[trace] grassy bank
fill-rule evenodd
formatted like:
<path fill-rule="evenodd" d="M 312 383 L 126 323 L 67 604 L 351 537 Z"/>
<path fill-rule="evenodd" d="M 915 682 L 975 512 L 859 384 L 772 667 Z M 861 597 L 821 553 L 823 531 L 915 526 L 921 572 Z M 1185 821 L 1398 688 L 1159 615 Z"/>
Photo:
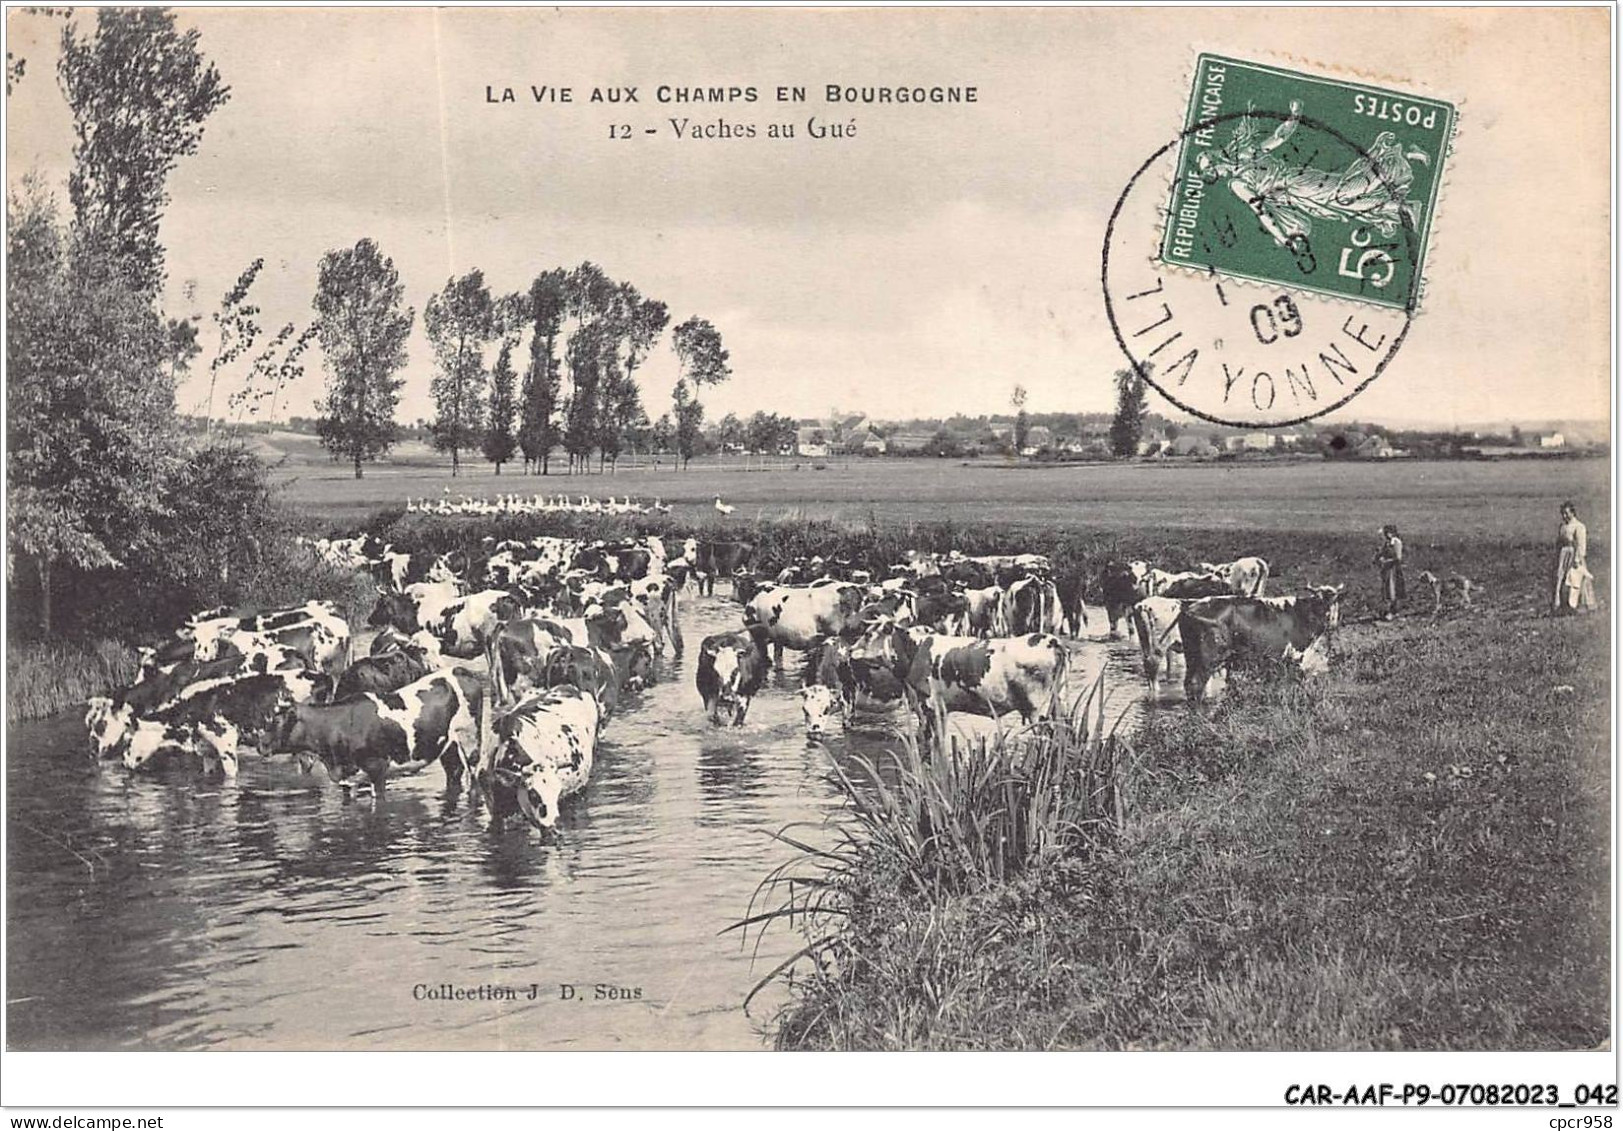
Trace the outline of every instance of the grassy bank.
<path fill-rule="evenodd" d="M 1322 682 L 1235 680 L 1225 701 L 1208 715 L 1169 711 L 1137 738 L 1123 831 L 1106 853 L 1055 861 L 1015 880 L 941 898 L 922 893 L 877 853 L 867 873 L 841 891 L 833 923 L 843 945 L 839 961 L 798 970 L 793 999 L 777 1026 L 780 1047 L 828 1049 L 932 1048 L 1520 1049 L 1593 1047 L 1609 1033 L 1609 853 L 1608 643 L 1606 618 L 1544 620 L 1506 599 L 1502 608 L 1432 624 L 1420 617 L 1344 630 L 1336 670 Z"/>
<path fill-rule="evenodd" d="M 134 677 L 138 667 L 135 649 L 116 640 L 44 642 L 7 641 L 7 722 L 14 722 L 47 717 L 82 706 L 87 697 L 109 694 L 113 689 L 127 685 Z"/>

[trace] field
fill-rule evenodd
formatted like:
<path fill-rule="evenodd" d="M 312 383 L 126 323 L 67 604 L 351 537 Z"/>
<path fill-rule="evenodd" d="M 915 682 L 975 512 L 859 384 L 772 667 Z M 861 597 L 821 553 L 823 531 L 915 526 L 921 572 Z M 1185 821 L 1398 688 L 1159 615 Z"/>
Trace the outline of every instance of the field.
<path fill-rule="evenodd" d="M 1458 543 L 1483 539 L 1543 542 L 1553 536 L 1559 500 L 1577 500 L 1595 546 L 1607 541 L 1608 467 L 1606 460 L 1470 462 L 1337 462 L 1041 465 L 1025 463 L 853 457 L 826 461 L 820 471 L 812 461 L 786 461 L 779 470 L 746 470 L 742 462 L 695 461 L 688 470 L 622 467 L 618 474 L 522 476 L 510 465 L 499 478 L 480 462 L 452 480 L 447 461 L 420 450 L 397 451 L 397 462 L 367 467 L 364 480 L 327 461 L 309 438 L 292 436 L 266 445 L 266 456 L 288 458 L 276 469 L 291 505 L 315 518 L 353 526 L 378 509 L 403 506 L 406 498 L 439 498 L 444 490 L 486 499 L 500 493 L 611 496 L 671 504 L 677 525 L 716 523 L 715 496 L 736 507 L 735 524 L 786 517 L 826 518 L 845 523 L 866 523 L 871 515 L 888 524 L 931 521 L 1120 532 L 1195 529 L 1369 535 L 1387 521 L 1421 542 Z"/>

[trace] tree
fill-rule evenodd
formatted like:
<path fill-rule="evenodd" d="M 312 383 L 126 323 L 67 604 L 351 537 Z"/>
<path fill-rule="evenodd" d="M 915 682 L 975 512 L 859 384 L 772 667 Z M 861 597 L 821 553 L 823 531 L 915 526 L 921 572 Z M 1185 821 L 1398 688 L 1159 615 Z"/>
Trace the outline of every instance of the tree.
<path fill-rule="evenodd" d="M 744 424 L 739 419 L 735 413 L 728 412 L 718 424 L 717 441 L 723 452 L 736 448 L 746 448 L 749 434 Z M 764 414 L 759 412 L 755 415 L 764 418 Z"/>
<path fill-rule="evenodd" d="M 1013 428 L 1014 452 L 1018 454 L 1026 449 L 1030 426 L 1030 418 L 1024 406 L 1027 399 L 1027 392 L 1023 385 L 1015 384 L 1010 401 L 1012 407 L 1017 410 Z"/>
<path fill-rule="evenodd" d="M 439 371 L 432 381 L 431 390 L 436 406 L 436 416 L 430 427 L 435 449 L 452 453 L 453 477 L 460 474 L 460 451 L 477 445 L 481 436 L 484 410 L 483 350 L 497 333 L 496 308 L 481 270 L 475 269 L 460 278 L 449 278 L 443 290 L 430 298 L 424 311 L 425 327 L 436 354 Z"/>
<path fill-rule="evenodd" d="M 530 360 L 523 383 L 521 417 L 518 440 L 528 470 L 537 464 L 542 475 L 547 474 L 550 453 L 560 440 L 557 420 L 561 383 L 557 345 L 566 313 L 565 272 L 559 268 L 538 274 L 527 295 L 531 333 Z"/>
<path fill-rule="evenodd" d="M 40 624 L 50 633 L 56 568 L 116 569 L 125 564 L 162 510 L 163 481 L 175 466 L 173 347 L 169 330 L 146 294 L 131 286 L 112 258 L 93 243 L 64 231 L 52 201 L 30 180 L 8 202 L 9 282 L 6 295 L 8 526 L 9 548 L 34 565 L 40 587 Z"/>
<path fill-rule="evenodd" d="M 654 451 L 662 453 L 670 451 L 674 441 L 674 428 L 670 414 L 666 412 L 652 424 L 650 436 L 650 442 Z"/>
<path fill-rule="evenodd" d="M 495 464 L 495 474 L 499 476 L 502 464 L 511 459 L 518 446 L 513 429 L 516 375 L 511 364 L 512 340 L 504 340 L 493 371 L 488 424 L 484 434 L 482 449 L 485 458 Z"/>
<path fill-rule="evenodd" d="M 645 416 L 634 372 L 646 358 L 669 321 L 668 307 L 662 302 L 644 298 L 631 283 L 621 283 L 610 298 L 602 354 L 602 385 L 600 397 L 600 461 L 616 462 L 628 432 L 638 418 Z"/>
<path fill-rule="evenodd" d="M 198 31 L 177 32 L 174 14 L 165 8 L 97 8 L 95 35 L 81 39 L 71 21 L 62 31 L 58 76 L 73 116 L 76 141 L 69 190 L 77 231 L 103 249 L 110 262 L 139 294 L 157 295 L 164 281 L 164 250 L 158 241 L 160 220 L 168 198 L 165 183 L 177 160 L 196 151 L 206 119 L 229 99 L 230 90 L 198 51 Z"/>
<path fill-rule="evenodd" d="M 1130 457 L 1136 454 L 1138 444 L 1141 439 L 1146 411 L 1146 384 L 1135 368 L 1121 369 L 1115 374 L 1118 402 L 1109 433 L 1111 450 L 1118 457 Z"/>
<path fill-rule="evenodd" d="M 691 395 L 685 379 L 679 379 L 673 391 L 673 408 L 675 420 L 675 445 L 684 470 L 699 448 L 705 407 Z"/>
<path fill-rule="evenodd" d="M 676 444 L 684 469 L 698 448 L 705 407 L 694 394 L 698 388 L 723 382 L 731 375 L 728 352 L 723 346 L 720 334 L 709 321 L 695 316 L 678 326 L 673 333 L 673 347 L 679 360 L 681 374 L 673 390 L 673 407 L 676 425 Z"/>
<path fill-rule="evenodd" d="M 264 264 L 263 258 L 256 258 L 242 273 L 222 298 L 220 306 L 211 316 L 216 329 L 217 342 L 215 354 L 209 365 L 209 386 L 205 412 L 206 429 L 212 436 L 214 395 L 220 373 L 253 348 L 261 329 L 258 323 L 259 307 L 248 302 L 248 294 Z"/>
<path fill-rule="evenodd" d="M 398 438 L 400 429 L 395 419 L 403 378 L 396 376 L 407 362 L 407 343 L 414 319 L 414 310 L 402 307 L 405 292 L 391 259 L 383 255 L 374 240 L 361 238 L 353 248 L 328 250 L 319 263 L 317 288 L 311 304 L 316 312 L 315 326 L 329 377 L 316 424 L 317 436 L 334 457 L 350 460 L 357 480 L 363 477 L 363 465 L 388 451 Z"/>

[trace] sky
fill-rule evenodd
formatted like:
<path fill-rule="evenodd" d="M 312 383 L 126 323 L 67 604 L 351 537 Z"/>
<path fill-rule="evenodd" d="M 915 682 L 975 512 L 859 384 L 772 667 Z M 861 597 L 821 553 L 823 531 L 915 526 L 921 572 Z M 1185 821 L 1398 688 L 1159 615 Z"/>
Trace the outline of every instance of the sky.
<path fill-rule="evenodd" d="M 1339 415 L 1395 423 L 1463 426 L 1501 421 L 1610 417 L 1610 13 L 1604 9 L 1260 9 L 614 10 L 610 9 L 182 9 L 232 96 L 208 121 L 199 150 L 174 169 L 164 224 L 170 314 L 207 313 L 252 259 L 267 261 L 253 292 L 268 326 L 309 321 L 320 255 L 369 236 L 394 260 L 416 311 L 401 419 L 428 417 L 433 357 L 419 317 L 429 295 L 476 266 L 497 291 L 523 290 L 540 271 L 589 259 L 669 306 L 673 325 L 695 314 L 712 321 L 732 354 L 733 379 L 703 396 L 711 416 L 764 409 L 805 417 L 864 410 L 879 419 L 1006 412 L 1017 382 L 1034 412 L 1109 411 L 1121 357 L 1105 318 L 1098 258 L 1113 202 L 1141 162 L 1178 132 L 1199 50 L 1325 73 L 1342 73 L 1456 102 L 1461 120 L 1432 232 L 1423 310 L 1385 375 Z M 8 181 L 35 170 L 66 199 L 72 122 L 55 77 L 57 21 L 12 10 L 9 49 L 29 64 L 7 107 Z M 826 106 L 827 84 L 975 87 L 976 102 L 951 105 Z M 651 416 L 668 407 L 677 366 L 667 337 L 639 374 Z M 755 86 L 755 103 L 661 105 L 661 87 Z M 756 138 L 676 138 L 669 119 L 756 125 Z M 326 375 L 316 357 L 285 402 L 294 414 L 310 414 Z M 591 104 L 592 88 L 637 87 L 637 104 Z M 854 137 L 811 139 L 812 119 L 856 125 Z M 536 103 L 530 86 L 572 87 L 573 103 Z M 206 390 L 196 377 L 180 389 L 181 411 L 199 410 Z M 807 87 L 805 104 L 777 104 L 777 86 Z M 793 123 L 795 139 L 766 139 L 768 123 Z"/>

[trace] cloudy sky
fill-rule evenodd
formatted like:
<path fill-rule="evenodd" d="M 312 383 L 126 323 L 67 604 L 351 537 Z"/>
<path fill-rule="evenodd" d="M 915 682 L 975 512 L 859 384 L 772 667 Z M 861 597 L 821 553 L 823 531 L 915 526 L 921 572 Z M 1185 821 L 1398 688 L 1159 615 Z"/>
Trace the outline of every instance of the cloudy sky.
<path fill-rule="evenodd" d="M 233 93 L 173 175 L 166 223 L 170 313 L 206 312 L 254 257 L 268 264 L 255 292 L 267 322 L 306 321 L 322 252 L 370 236 L 395 260 L 416 310 L 451 276 L 478 266 L 497 290 L 522 290 L 539 270 L 591 260 L 669 305 L 674 323 L 698 313 L 717 325 L 733 355 L 734 380 L 706 396 L 711 415 L 764 408 L 800 415 L 863 409 L 880 418 L 1003 411 L 1017 381 L 1036 411 L 1106 411 L 1120 358 L 1104 316 L 1097 261 L 1110 206 L 1139 163 L 1178 132 L 1197 50 L 1350 74 L 1455 101 L 1461 124 L 1432 238 L 1424 312 L 1385 375 L 1347 410 L 1359 418 L 1465 424 L 1502 419 L 1603 418 L 1609 414 L 1609 13 L 1605 10 L 1200 10 L 1123 10 L 182 10 Z M 55 79 L 56 23 L 12 11 L 10 47 L 29 67 L 8 105 L 7 148 L 11 180 L 33 168 L 63 186 L 71 156 L 70 118 Z M 827 107 L 821 97 L 824 84 L 975 86 L 974 105 Z M 756 86 L 756 103 L 675 106 L 656 101 L 657 87 Z M 402 416 L 428 416 L 432 358 L 418 318 Z M 756 139 L 677 139 L 669 119 L 756 124 Z M 641 372 L 651 414 L 667 406 L 676 363 L 663 347 Z M 858 125 L 853 138 L 814 140 L 805 134 L 809 117 Z M 324 379 L 314 363 L 288 404 L 307 413 Z M 637 105 L 591 104 L 592 88 L 637 87 Z M 573 87 L 573 104 L 536 104 L 530 86 Z M 778 105 L 777 86 L 806 86 L 806 104 Z M 485 88 L 515 88 L 516 104 L 489 104 Z M 794 123 L 793 141 L 763 137 L 772 122 Z M 196 383 L 181 390 L 183 410 L 201 404 Z M 613 123 L 631 125 L 631 139 L 610 139 Z"/>

